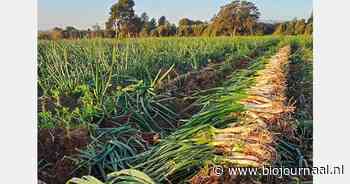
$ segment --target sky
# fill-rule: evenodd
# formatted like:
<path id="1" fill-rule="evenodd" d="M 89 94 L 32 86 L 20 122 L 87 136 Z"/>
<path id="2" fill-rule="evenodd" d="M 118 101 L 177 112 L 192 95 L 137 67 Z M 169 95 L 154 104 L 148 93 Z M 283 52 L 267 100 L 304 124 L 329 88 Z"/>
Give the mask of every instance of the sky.
<path id="1" fill-rule="evenodd" d="M 80 29 L 84 29 L 91 28 L 93 25 L 98 24 L 102 27 L 104 27 L 104 23 L 108 17 L 110 7 L 118 0 L 38 0 L 38 30 L 47 30 L 56 27 L 60 27 L 73 26 Z M 172 23 L 177 23 L 182 18 L 186 17 L 195 20 L 209 20 L 219 11 L 220 7 L 232 1 L 233 0 L 134 0 L 136 4 L 134 8 L 138 15 L 145 11 L 151 18 L 153 17 L 158 18 L 163 15 Z M 308 18 L 312 12 L 312 0 L 249 0 L 256 4 L 260 10 L 261 14 L 261 20 L 276 21 L 291 20 L 294 18 Z"/>

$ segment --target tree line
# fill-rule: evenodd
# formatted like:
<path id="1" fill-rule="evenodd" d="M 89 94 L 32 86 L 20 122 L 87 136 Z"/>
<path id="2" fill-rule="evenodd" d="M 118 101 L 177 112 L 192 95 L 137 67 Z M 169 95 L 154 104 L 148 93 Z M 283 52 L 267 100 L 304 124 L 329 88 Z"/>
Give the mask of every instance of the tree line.
<path id="1" fill-rule="evenodd" d="M 221 7 L 218 13 L 209 21 L 192 20 L 188 18 L 184 18 L 180 19 L 177 25 L 170 23 L 165 16 L 161 16 L 158 20 L 154 18 L 150 18 L 145 12 L 138 16 L 134 10 L 135 2 L 132 0 L 120 0 L 110 7 L 109 17 L 105 24 L 105 29 L 101 29 L 99 25 L 94 25 L 91 29 L 85 30 L 79 30 L 70 26 L 63 29 L 57 27 L 49 31 L 43 32 L 39 32 L 39 39 L 70 39 L 91 38 L 102 37 L 100 38 L 129 37 L 160 37 L 173 36 L 186 37 L 207 36 L 211 37 L 216 36 L 233 36 L 256 35 L 298 35 L 302 34 L 311 35 L 313 31 L 313 15 L 308 20 L 302 19 L 293 19 L 295 20 L 279 23 L 266 23 L 258 21 L 261 14 L 257 6 L 252 2 L 241 0 L 235 0 L 228 4 Z"/>

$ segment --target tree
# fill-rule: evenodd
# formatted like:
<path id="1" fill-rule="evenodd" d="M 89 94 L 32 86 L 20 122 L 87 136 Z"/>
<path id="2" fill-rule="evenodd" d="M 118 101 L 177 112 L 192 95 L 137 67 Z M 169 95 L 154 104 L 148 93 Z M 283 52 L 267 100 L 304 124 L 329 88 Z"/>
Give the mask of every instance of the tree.
<path id="1" fill-rule="evenodd" d="M 56 27 L 50 32 L 50 39 L 55 40 L 62 39 L 63 37 L 63 29 Z"/>
<path id="2" fill-rule="evenodd" d="M 170 24 L 172 25 L 168 24 L 169 28 L 169 36 L 175 36 L 177 32 L 177 28 L 175 24 Z"/>
<path id="3" fill-rule="evenodd" d="M 177 31 L 177 35 L 181 37 L 183 37 L 192 36 L 193 32 L 192 27 L 189 25 L 183 25 L 182 23 L 182 25 L 178 27 Z"/>
<path id="4" fill-rule="evenodd" d="M 191 26 L 193 22 L 193 21 L 187 18 L 183 18 L 181 19 L 180 19 L 178 24 L 179 26 L 177 30 L 177 35 L 180 36 L 192 36 L 193 31 Z"/>
<path id="5" fill-rule="evenodd" d="M 187 18 L 183 18 L 181 19 L 180 19 L 178 24 L 180 25 L 178 26 L 185 26 L 200 25 L 205 23 L 199 20 L 191 20 Z"/>
<path id="6" fill-rule="evenodd" d="M 65 29 L 66 31 L 71 32 L 78 31 L 78 29 L 77 29 L 72 26 L 67 26 Z"/>
<path id="7" fill-rule="evenodd" d="M 150 32 L 153 28 L 151 28 L 151 25 L 149 21 L 149 18 L 146 12 L 145 12 L 141 14 L 140 18 L 142 26 L 140 34 L 140 36 L 144 37 L 148 36 Z"/>
<path id="8" fill-rule="evenodd" d="M 156 29 L 157 25 L 156 19 L 154 18 L 152 18 L 149 22 L 149 24 L 148 24 L 150 28 L 150 30 Z"/>
<path id="9" fill-rule="evenodd" d="M 313 22 L 313 13 L 311 13 L 311 15 L 307 22 L 307 24 L 312 24 Z"/>
<path id="10" fill-rule="evenodd" d="M 161 37 L 169 36 L 170 29 L 169 28 L 167 25 L 162 25 L 158 27 L 158 35 Z"/>
<path id="11" fill-rule="evenodd" d="M 199 20 L 194 20 L 196 21 L 192 21 L 192 25 L 199 25 L 206 24 L 204 22 Z"/>
<path id="12" fill-rule="evenodd" d="M 308 35 L 312 35 L 313 33 L 313 12 L 307 22 L 307 25 L 306 25 L 304 34 Z"/>
<path id="13" fill-rule="evenodd" d="M 207 27 L 207 23 L 206 25 L 204 22 L 197 20 L 196 21 L 188 19 L 189 18 L 183 18 L 179 20 L 179 26 L 177 31 L 177 35 L 180 36 L 201 36 L 203 32 Z"/>
<path id="14" fill-rule="evenodd" d="M 308 25 L 307 23 L 304 34 L 307 35 L 312 35 L 313 33 L 313 23 L 309 23 Z"/>
<path id="15" fill-rule="evenodd" d="M 120 36 L 125 37 L 137 37 L 142 28 L 142 24 L 143 26 L 141 19 L 139 17 L 135 16 L 131 21 L 124 24 L 123 25 L 120 30 Z"/>
<path id="16" fill-rule="evenodd" d="M 277 25 L 276 29 L 273 34 L 274 35 L 284 35 L 286 32 L 287 28 L 287 24 L 285 23 L 281 23 Z"/>
<path id="17" fill-rule="evenodd" d="M 105 24 L 105 33 L 104 33 L 106 37 L 111 38 L 115 37 L 116 35 L 116 33 L 113 21 L 111 17 L 110 17 L 106 23 Z"/>
<path id="18" fill-rule="evenodd" d="M 181 18 L 183 19 L 180 19 L 178 24 L 180 28 L 180 26 L 188 26 L 192 25 L 192 21 L 190 19 L 186 18 Z"/>
<path id="19" fill-rule="evenodd" d="M 276 24 L 269 23 L 265 23 L 262 22 L 258 23 L 258 24 L 254 34 L 257 35 L 269 35 L 273 34 L 276 28 Z"/>
<path id="20" fill-rule="evenodd" d="M 294 35 L 295 34 L 297 35 L 304 34 L 306 26 L 306 24 L 305 19 L 300 19 L 302 20 L 298 20 L 295 25 Z"/>
<path id="21" fill-rule="evenodd" d="M 203 23 L 201 24 L 191 26 L 193 31 L 193 36 L 202 36 L 205 31 L 208 27 L 208 25 Z"/>
<path id="22" fill-rule="evenodd" d="M 158 29 L 153 29 L 155 30 L 151 30 L 150 35 L 152 37 L 159 37 L 159 34 Z"/>
<path id="23" fill-rule="evenodd" d="M 62 30 L 62 34 L 63 38 L 70 39 L 76 39 L 80 37 L 80 31 L 72 26 L 68 26 L 64 29 L 66 30 Z"/>
<path id="24" fill-rule="evenodd" d="M 89 33 L 89 37 L 91 38 L 100 37 L 104 37 L 104 32 L 98 24 L 96 22 L 96 24 L 92 26 L 92 32 L 90 29 Z"/>
<path id="25" fill-rule="evenodd" d="M 295 26 L 297 22 L 297 19 L 295 18 L 291 21 L 287 22 L 287 26 L 285 31 L 285 35 L 294 35 L 295 30 Z"/>
<path id="26" fill-rule="evenodd" d="M 108 38 L 112 38 L 116 37 L 116 32 L 113 30 L 109 29 L 105 29 L 104 32 L 104 37 Z"/>
<path id="27" fill-rule="evenodd" d="M 157 36 L 161 37 L 172 36 L 176 35 L 177 30 L 176 25 L 172 24 L 171 24 L 167 22 L 167 24 L 160 26 L 156 29 L 157 33 L 156 33 L 152 31 L 151 30 L 151 35 Z"/>
<path id="28" fill-rule="evenodd" d="M 140 33 L 140 36 L 145 37 L 150 36 L 151 31 L 156 29 L 157 27 L 156 19 L 152 18 L 151 20 L 146 22 L 147 23 L 144 23 L 143 27 Z M 142 21 L 142 18 L 141 19 Z"/>
<path id="29" fill-rule="evenodd" d="M 141 21 L 145 24 L 145 23 L 149 22 L 149 17 L 146 12 L 143 12 L 140 17 Z"/>
<path id="30" fill-rule="evenodd" d="M 101 27 L 96 23 L 96 24 L 92 26 L 92 30 L 95 31 L 101 31 Z"/>
<path id="31" fill-rule="evenodd" d="M 142 26 L 140 18 L 135 15 L 135 12 L 133 8 L 135 4 L 133 0 L 120 0 L 110 8 L 110 16 L 107 22 L 106 23 L 106 28 L 109 29 L 115 30 L 117 35 L 122 36 L 133 36 L 137 35 L 139 31 L 140 31 Z"/>
<path id="32" fill-rule="evenodd" d="M 167 24 L 167 20 L 165 16 L 161 16 L 158 21 L 158 26 L 160 26 L 158 27 L 163 26 Z"/>
<path id="33" fill-rule="evenodd" d="M 305 19 L 301 19 L 299 20 L 295 18 L 291 21 L 289 21 L 283 22 L 278 24 L 273 34 L 276 35 L 299 35 L 304 34 L 308 35 L 312 34 L 312 29 L 313 31 L 312 24 L 312 18 L 309 18 L 307 22 Z"/>
<path id="34" fill-rule="evenodd" d="M 49 40 L 50 39 L 50 35 L 49 32 L 45 31 L 46 32 L 42 31 L 39 31 L 38 34 L 38 39 L 41 40 L 41 39 L 45 40 Z"/>
<path id="35" fill-rule="evenodd" d="M 242 35 L 253 34 L 254 30 L 252 29 L 257 25 L 257 21 L 260 16 L 259 10 L 254 3 L 245 1 L 240 1 L 236 0 L 222 7 L 217 15 L 213 19 L 212 29 L 215 35 L 232 35 L 230 36 L 238 35 Z"/>

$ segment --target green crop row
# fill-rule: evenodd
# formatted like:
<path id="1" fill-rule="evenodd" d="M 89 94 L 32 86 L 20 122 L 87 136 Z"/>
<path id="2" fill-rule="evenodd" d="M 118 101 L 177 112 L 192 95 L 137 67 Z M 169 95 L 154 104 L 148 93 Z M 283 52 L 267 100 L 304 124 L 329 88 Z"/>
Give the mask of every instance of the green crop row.
<path id="1" fill-rule="evenodd" d="M 172 117 L 176 117 L 170 107 L 163 103 L 167 96 L 157 95 L 155 88 L 158 82 L 166 77 L 170 77 L 169 72 L 179 74 L 199 69 L 205 66 L 210 62 L 221 62 L 228 58 L 232 61 L 242 58 L 250 58 L 255 53 L 278 43 L 279 39 L 272 37 L 257 38 L 250 37 L 248 38 L 193 38 L 189 39 L 179 38 L 124 40 L 90 40 L 50 42 L 46 41 L 40 42 L 38 47 L 39 81 L 39 127 L 50 127 L 54 126 L 73 127 L 77 125 L 100 122 L 104 119 L 108 119 L 129 115 L 131 111 L 135 112 L 133 118 L 143 131 L 160 131 L 161 127 L 157 127 L 156 120 L 152 115 L 156 114 L 171 127 L 173 122 Z"/>

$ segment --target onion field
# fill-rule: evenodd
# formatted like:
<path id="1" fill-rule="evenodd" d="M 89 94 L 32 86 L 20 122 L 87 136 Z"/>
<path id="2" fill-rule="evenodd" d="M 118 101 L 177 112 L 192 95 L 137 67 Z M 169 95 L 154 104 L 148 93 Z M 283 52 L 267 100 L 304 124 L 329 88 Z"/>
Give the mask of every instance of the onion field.
<path id="1" fill-rule="evenodd" d="M 56 184 L 120 184 L 131 183 L 135 184 L 182 183 L 202 184 L 221 183 L 312 183 L 312 176 L 245 176 L 224 174 L 219 175 L 212 170 L 219 165 L 223 170 L 234 167 L 312 167 L 312 104 L 313 60 L 312 36 L 248 36 L 243 37 L 188 38 L 169 37 L 165 38 L 65 40 L 57 41 L 39 41 L 38 48 L 38 175 L 41 183 Z"/>

